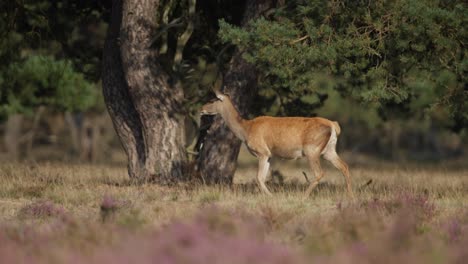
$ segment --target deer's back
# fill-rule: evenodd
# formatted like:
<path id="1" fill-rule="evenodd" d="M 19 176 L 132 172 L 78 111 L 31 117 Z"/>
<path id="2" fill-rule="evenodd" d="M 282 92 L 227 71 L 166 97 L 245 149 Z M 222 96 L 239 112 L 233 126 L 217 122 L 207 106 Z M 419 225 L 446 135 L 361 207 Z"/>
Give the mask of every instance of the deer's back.
<path id="1" fill-rule="evenodd" d="M 311 145 L 317 145 L 321 146 L 329 140 L 331 121 L 323 118 L 316 117 L 312 118 L 298 117 L 277 117 L 261 116 L 249 121 L 249 144 L 260 147 L 263 143 L 273 154 L 287 158 L 297 158 L 299 154 L 303 154 L 304 146 Z"/>

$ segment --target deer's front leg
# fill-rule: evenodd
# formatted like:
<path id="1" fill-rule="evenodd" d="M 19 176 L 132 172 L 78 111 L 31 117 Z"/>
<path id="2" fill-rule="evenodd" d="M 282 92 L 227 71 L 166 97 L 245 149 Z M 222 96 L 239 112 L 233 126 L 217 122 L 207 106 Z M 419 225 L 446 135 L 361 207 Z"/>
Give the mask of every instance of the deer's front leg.
<path id="1" fill-rule="evenodd" d="M 266 186 L 265 183 L 269 168 L 270 164 L 268 160 L 270 158 L 266 157 L 259 157 L 259 164 L 257 176 L 257 182 L 261 191 L 266 194 L 271 196 L 272 195 L 271 193 Z"/>

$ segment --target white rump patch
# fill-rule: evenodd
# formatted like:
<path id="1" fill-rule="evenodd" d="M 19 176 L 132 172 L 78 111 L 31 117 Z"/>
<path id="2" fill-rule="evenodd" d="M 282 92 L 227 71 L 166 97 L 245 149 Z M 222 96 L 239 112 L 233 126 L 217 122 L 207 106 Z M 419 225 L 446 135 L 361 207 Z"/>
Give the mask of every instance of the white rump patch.
<path id="1" fill-rule="evenodd" d="M 321 153 L 327 159 L 329 159 L 336 155 L 336 149 L 337 139 L 337 135 L 334 127 L 331 127 L 331 135 L 327 144 Z"/>

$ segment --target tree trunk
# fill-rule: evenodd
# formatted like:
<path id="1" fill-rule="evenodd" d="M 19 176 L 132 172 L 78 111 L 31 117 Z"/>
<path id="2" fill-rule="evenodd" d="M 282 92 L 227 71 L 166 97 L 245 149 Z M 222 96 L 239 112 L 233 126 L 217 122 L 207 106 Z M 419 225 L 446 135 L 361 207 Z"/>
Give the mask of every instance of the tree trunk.
<path id="1" fill-rule="evenodd" d="M 110 116 L 119 139 L 128 157 L 128 171 L 130 178 L 137 180 L 143 180 L 150 177 L 145 167 L 145 159 L 144 142 L 141 127 L 141 123 L 137 112 L 130 97 L 122 66 L 119 43 L 122 14 L 122 0 L 114 0 L 112 6 L 111 21 L 108 30 L 103 52 L 103 70 L 102 75 L 103 95 Z"/>
<path id="2" fill-rule="evenodd" d="M 23 120 L 23 115 L 19 114 L 13 114 L 8 117 L 5 128 L 4 141 L 7 152 L 9 157 L 12 161 L 16 161 L 20 158 L 19 147 L 21 133 L 21 129 Z"/>
<path id="3" fill-rule="evenodd" d="M 35 113 L 32 126 L 28 134 L 26 147 L 26 157 L 29 159 L 33 158 L 32 157 L 32 151 L 35 137 L 36 133 L 39 128 L 39 124 L 41 120 L 43 114 L 45 110 L 45 106 L 40 106 Z"/>
<path id="4" fill-rule="evenodd" d="M 129 175 L 134 178 L 145 180 L 151 179 L 162 183 L 183 178 L 186 164 L 186 156 L 184 146 L 184 128 L 180 113 L 181 107 L 178 102 L 182 102 L 183 92 L 177 82 L 172 82 L 168 75 L 158 63 L 156 50 L 151 47 L 151 41 L 157 27 L 156 15 L 159 4 L 159 0 L 128 0 L 124 1 L 114 0 L 112 17 L 104 50 L 103 67 L 103 90 L 108 109 L 119 137 L 129 158 Z"/>
<path id="5" fill-rule="evenodd" d="M 66 124 L 67 124 L 72 145 L 71 147 L 71 151 L 74 156 L 79 156 L 81 151 L 80 144 L 81 133 L 81 128 L 82 124 L 80 124 L 76 117 L 77 114 L 73 114 L 69 112 L 64 113 L 64 117 Z M 80 115 L 84 115 L 81 112 Z"/>
<path id="6" fill-rule="evenodd" d="M 205 139 L 201 139 L 203 143 L 197 158 L 197 171 L 203 179 L 205 183 L 210 184 L 220 183 L 223 184 L 231 184 L 237 165 L 237 159 L 241 145 L 241 141 L 232 133 L 219 116 L 216 116 L 213 120 L 211 126 L 205 122 L 210 119 L 202 119 L 201 127 L 209 127 Z M 247 114 L 253 98 L 257 91 L 257 77 L 254 66 L 248 63 L 243 59 L 240 51 L 237 51 L 230 63 L 224 78 L 223 88 L 222 91 L 229 94 L 240 113 L 245 116 Z M 249 21 L 257 18 L 264 12 L 272 7 L 275 1 L 271 0 L 256 1 L 254 0 L 248 0 L 245 7 L 244 16 L 241 23 L 243 27 L 247 26 Z M 204 137 L 205 132 L 201 131 L 200 137 Z"/>
<path id="7" fill-rule="evenodd" d="M 156 176 L 157 180 L 167 181 L 184 177 L 186 161 L 185 144 L 184 140 L 185 136 L 183 120 L 181 113 L 182 107 L 183 91 L 178 82 L 172 80 L 158 63 L 156 50 L 150 46 L 157 27 L 156 14 L 158 10 L 159 0 L 129 0 L 124 2 L 121 30 L 121 47 L 122 63 L 130 94 L 132 100 L 141 120 L 143 136 L 145 143 L 145 166 L 152 176 Z"/>
<path id="8" fill-rule="evenodd" d="M 91 128 L 91 136 L 90 162 L 95 163 L 100 160 L 103 146 L 101 140 L 101 134 L 100 129 L 102 126 L 102 122 L 98 115 L 94 117 L 92 121 L 93 121 Z"/>

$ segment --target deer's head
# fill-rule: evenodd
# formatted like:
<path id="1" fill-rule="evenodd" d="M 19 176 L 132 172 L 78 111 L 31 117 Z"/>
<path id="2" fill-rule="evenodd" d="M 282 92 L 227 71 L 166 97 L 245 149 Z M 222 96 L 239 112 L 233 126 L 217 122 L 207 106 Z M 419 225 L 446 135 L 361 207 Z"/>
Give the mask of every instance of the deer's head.
<path id="1" fill-rule="evenodd" d="M 226 105 L 230 99 L 227 95 L 223 94 L 218 90 L 214 90 L 214 91 L 216 95 L 216 99 L 202 106 L 200 113 L 203 115 L 214 115 L 224 112 L 222 111 L 226 108 L 225 104 Z"/>

